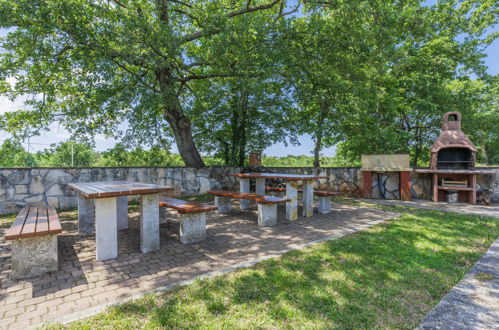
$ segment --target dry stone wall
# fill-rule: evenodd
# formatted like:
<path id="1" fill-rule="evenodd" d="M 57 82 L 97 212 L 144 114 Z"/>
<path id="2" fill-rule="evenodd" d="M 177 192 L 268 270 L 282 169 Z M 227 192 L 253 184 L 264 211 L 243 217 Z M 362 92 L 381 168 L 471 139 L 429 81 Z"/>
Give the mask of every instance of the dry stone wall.
<path id="1" fill-rule="evenodd" d="M 194 195 L 204 193 L 211 189 L 238 189 L 238 180 L 228 175 L 248 170 L 247 168 L 235 167 L 208 167 L 200 169 L 181 167 L 167 167 L 163 168 L 143 167 L 110 167 L 106 168 L 0 168 L 0 214 L 17 212 L 23 205 L 49 204 L 61 209 L 77 207 L 77 199 L 75 194 L 67 188 L 67 184 L 73 182 L 110 181 L 126 180 L 174 186 L 176 190 L 176 195 Z M 282 167 L 278 168 L 265 168 L 265 172 L 283 173 L 310 174 L 326 176 L 328 180 L 317 180 L 315 187 L 328 185 L 332 189 L 339 190 L 354 195 L 360 195 L 363 186 L 361 168 L 349 167 L 327 168 L 314 169 L 316 168 Z M 376 175 L 373 176 L 373 198 L 383 198 L 377 184 L 381 182 L 384 198 L 395 199 L 399 198 L 398 184 L 398 176 L 394 174 L 381 174 L 379 181 Z M 424 199 L 431 199 L 431 176 L 412 173 L 412 183 L 411 190 L 413 198 Z M 478 183 L 481 190 L 489 191 L 493 202 L 499 203 L 499 167 L 496 176 L 479 176 Z"/>

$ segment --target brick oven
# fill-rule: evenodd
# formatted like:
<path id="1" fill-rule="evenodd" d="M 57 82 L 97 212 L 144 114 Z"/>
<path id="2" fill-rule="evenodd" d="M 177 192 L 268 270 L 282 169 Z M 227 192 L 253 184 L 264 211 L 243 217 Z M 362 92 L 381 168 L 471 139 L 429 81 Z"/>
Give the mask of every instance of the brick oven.
<path id="1" fill-rule="evenodd" d="M 477 174 L 494 174 L 494 172 L 486 169 L 475 169 L 475 159 L 477 150 L 475 146 L 461 129 L 461 114 L 458 112 L 448 112 L 443 115 L 442 127 L 442 131 L 433 144 L 430 150 L 431 154 L 429 169 L 415 169 L 415 173 L 427 173 L 433 175 L 433 201 L 443 201 L 441 200 L 468 202 L 474 204 L 476 203 L 476 197 L 477 183 L 476 178 Z"/>
<path id="2" fill-rule="evenodd" d="M 443 115 L 442 131 L 437 139 L 431 147 L 431 152 L 430 169 L 446 169 L 453 170 L 466 169 L 473 170 L 475 161 L 476 147 L 461 129 L 461 114 L 458 112 L 449 112 Z"/>

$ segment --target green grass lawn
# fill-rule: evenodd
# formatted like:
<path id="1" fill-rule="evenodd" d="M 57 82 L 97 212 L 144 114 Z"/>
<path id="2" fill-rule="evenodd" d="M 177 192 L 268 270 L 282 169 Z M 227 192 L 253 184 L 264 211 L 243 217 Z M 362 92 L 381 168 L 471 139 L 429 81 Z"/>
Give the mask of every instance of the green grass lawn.
<path id="1" fill-rule="evenodd" d="M 70 328 L 217 328 L 398 328 L 413 329 L 441 299 L 465 274 L 499 235 L 499 220 L 491 218 L 459 215 L 398 207 L 379 206 L 384 209 L 401 212 L 401 217 L 348 236 L 301 250 L 288 253 L 281 257 L 262 262 L 252 267 L 211 279 L 199 280 L 192 284 L 163 293 L 151 294 L 141 299 L 110 308 L 106 312 L 85 320 L 69 324 Z"/>

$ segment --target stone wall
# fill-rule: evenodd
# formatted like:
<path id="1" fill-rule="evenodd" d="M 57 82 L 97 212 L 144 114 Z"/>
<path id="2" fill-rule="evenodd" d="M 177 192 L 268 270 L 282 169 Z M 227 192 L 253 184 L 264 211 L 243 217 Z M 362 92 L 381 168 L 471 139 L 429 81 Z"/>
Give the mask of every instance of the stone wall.
<path id="1" fill-rule="evenodd" d="M 110 167 L 108 168 L 0 168 L 0 214 L 17 212 L 22 206 L 29 204 L 49 204 L 61 209 L 77 207 L 76 195 L 67 188 L 67 184 L 73 182 L 108 181 L 129 180 L 173 186 L 177 189 L 175 195 L 194 195 L 204 193 L 211 189 L 238 189 L 238 180 L 228 175 L 248 170 L 240 167 L 208 167 L 200 169 L 181 167 L 154 168 L 150 167 Z M 339 190 L 354 195 L 360 195 L 363 184 L 360 168 L 349 167 L 327 168 L 313 169 L 315 168 L 280 167 L 278 168 L 265 168 L 266 172 L 297 174 L 311 174 L 329 177 L 328 180 L 317 181 L 315 186 L 325 188 L 326 184 L 332 189 Z M 381 174 L 379 180 L 375 173 L 373 179 L 373 197 L 382 198 L 378 185 L 380 181 L 386 199 L 399 199 L 398 184 L 398 174 Z M 413 198 L 422 199 L 431 199 L 431 175 L 411 173 L 412 182 L 411 189 Z M 489 190 L 493 203 L 499 203 L 499 167 L 495 177 L 479 175 L 478 182 L 480 189 Z"/>
<path id="2" fill-rule="evenodd" d="M 239 167 L 208 167 L 200 169 L 181 167 L 156 168 L 140 167 L 111 167 L 107 168 L 0 168 L 0 214 L 17 212 L 23 205 L 49 204 L 61 209 L 72 208 L 77 206 L 76 194 L 68 189 L 67 184 L 74 182 L 109 181 L 127 180 L 173 186 L 177 189 L 175 195 L 195 195 L 203 193 L 211 189 L 238 189 L 238 182 L 236 178 L 228 176 L 232 173 L 239 173 L 244 169 Z M 329 177 L 329 181 L 332 188 L 352 192 L 359 192 L 362 185 L 361 181 L 361 171 L 357 168 L 326 168 L 318 170 L 311 168 L 265 168 L 266 171 L 285 173 L 317 174 Z M 327 179 L 316 182 L 317 186 L 326 184 Z"/>

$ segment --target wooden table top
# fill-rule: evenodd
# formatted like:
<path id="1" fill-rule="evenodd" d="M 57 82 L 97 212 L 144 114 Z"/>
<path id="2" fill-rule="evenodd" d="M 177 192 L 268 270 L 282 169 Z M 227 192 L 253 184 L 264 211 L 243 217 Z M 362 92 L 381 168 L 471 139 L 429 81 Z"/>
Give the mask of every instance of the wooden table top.
<path id="1" fill-rule="evenodd" d="M 305 175 L 299 174 L 290 174 L 268 173 L 240 173 L 238 174 L 228 174 L 231 176 L 242 178 L 257 178 L 280 179 L 286 180 L 290 181 L 307 180 L 328 179 L 326 176 Z"/>
<path id="2" fill-rule="evenodd" d="M 165 186 L 153 184 L 149 184 L 140 182 L 118 181 L 114 181 L 112 182 L 96 182 L 74 183 L 68 184 L 69 189 L 74 191 L 82 195 L 86 198 L 95 198 L 112 197 L 133 195 L 158 193 L 163 192 L 172 191 L 176 188 L 169 186 Z"/>

